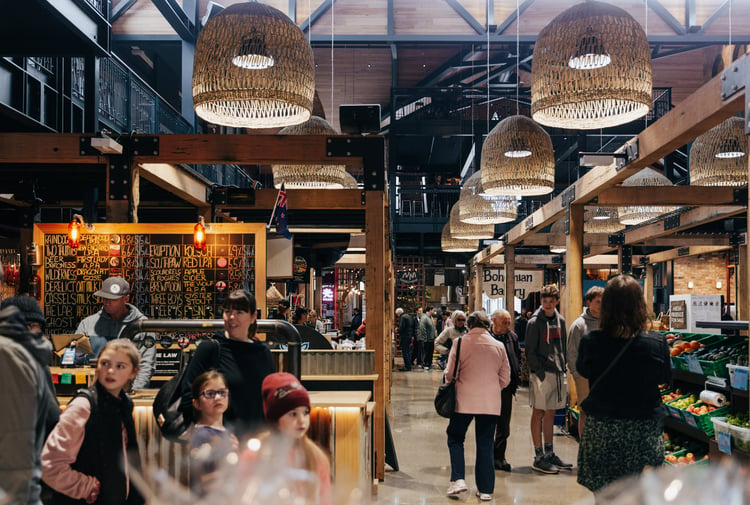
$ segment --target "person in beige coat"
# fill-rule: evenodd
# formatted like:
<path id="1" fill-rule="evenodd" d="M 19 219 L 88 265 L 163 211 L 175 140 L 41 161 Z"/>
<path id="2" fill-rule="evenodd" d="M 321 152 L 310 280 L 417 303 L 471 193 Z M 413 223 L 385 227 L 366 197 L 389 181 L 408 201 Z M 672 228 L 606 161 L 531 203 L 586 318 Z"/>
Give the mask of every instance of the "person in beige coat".
<path id="1" fill-rule="evenodd" d="M 501 391 L 510 383 L 510 366 L 504 345 L 489 334 L 490 321 L 485 312 L 477 311 L 468 316 L 467 324 L 470 331 L 455 341 L 451 348 L 445 372 L 446 381 L 453 380 L 457 352 L 460 352 L 455 372 L 457 407 L 450 419 L 447 431 L 447 441 L 451 464 L 451 482 L 447 492 L 447 496 L 455 496 L 468 490 L 465 480 L 464 439 L 470 423 L 474 419 L 476 446 L 475 476 L 477 488 L 477 495 L 481 501 L 491 501 L 494 490 L 495 475 L 493 458 L 495 429 L 501 410 Z"/>

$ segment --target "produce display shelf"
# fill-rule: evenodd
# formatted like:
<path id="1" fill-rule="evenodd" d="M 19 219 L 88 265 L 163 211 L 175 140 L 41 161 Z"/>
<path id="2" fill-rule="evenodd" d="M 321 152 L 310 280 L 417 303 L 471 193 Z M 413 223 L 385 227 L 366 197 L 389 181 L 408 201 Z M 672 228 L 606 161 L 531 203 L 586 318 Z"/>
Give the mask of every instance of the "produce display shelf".
<path id="1" fill-rule="evenodd" d="M 707 442 L 712 439 L 704 432 L 678 420 L 669 416 L 664 419 L 664 426 L 674 431 L 685 435 L 699 442 Z"/>

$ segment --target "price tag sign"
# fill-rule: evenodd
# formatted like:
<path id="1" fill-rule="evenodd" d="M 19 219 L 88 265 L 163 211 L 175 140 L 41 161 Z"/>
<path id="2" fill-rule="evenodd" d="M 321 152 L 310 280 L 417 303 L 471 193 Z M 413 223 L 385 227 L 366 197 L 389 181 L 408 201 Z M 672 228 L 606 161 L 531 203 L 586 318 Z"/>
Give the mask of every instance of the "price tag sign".
<path id="1" fill-rule="evenodd" d="M 734 372 L 732 375 L 731 386 L 734 388 L 746 391 L 748 390 L 748 368 L 742 368 L 738 367 L 734 368 Z"/>
<path id="2" fill-rule="evenodd" d="M 716 432 L 717 437 L 718 447 L 719 451 L 727 454 L 731 456 L 731 434 L 724 432 Z"/>
<path id="3" fill-rule="evenodd" d="M 697 423 L 694 416 L 686 414 L 684 417 L 688 424 L 693 427 L 698 428 Z"/>
<path id="4" fill-rule="evenodd" d="M 693 373 L 699 374 L 703 374 L 701 366 L 697 357 L 688 355 L 685 358 L 689 371 Z"/>

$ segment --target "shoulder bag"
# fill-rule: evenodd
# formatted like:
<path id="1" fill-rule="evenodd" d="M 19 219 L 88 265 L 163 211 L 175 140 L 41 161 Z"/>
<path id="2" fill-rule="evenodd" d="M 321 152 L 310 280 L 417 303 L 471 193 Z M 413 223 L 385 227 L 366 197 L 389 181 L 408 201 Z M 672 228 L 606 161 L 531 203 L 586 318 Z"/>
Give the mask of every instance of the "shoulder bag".
<path id="1" fill-rule="evenodd" d="M 173 442 L 186 443 L 187 441 L 183 435 L 188 431 L 191 423 L 186 420 L 180 408 L 182 397 L 182 383 L 187 366 L 185 366 L 178 374 L 173 377 L 160 388 L 153 401 L 153 415 L 159 427 L 161 433 L 164 438 Z M 214 342 L 216 354 L 214 369 L 218 366 L 221 344 L 213 338 L 208 340 Z"/>
<path id="2" fill-rule="evenodd" d="M 457 340 L 456 358 L 454 363 L 453 374 L 453 378 L 449 383 L 439 386 L 434 402 L 434 405 L 437 413 L 441 416 L 449 419 L 454 412 L 456 407 L 456 383 L 460 354 L 461 342 L 462 338 L 460 336 Z"/>

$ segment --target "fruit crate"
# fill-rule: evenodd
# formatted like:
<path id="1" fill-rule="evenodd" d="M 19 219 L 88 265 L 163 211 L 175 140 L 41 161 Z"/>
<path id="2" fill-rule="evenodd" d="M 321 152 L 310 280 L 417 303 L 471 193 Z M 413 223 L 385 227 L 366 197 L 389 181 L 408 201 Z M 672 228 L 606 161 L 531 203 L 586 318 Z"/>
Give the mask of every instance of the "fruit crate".
<path id="1" fill-rule="evenodd" d="M 721 335 L 706 334 L 692 333 L 688 333 L 673 341 L 672 346 L 676 341 L 680 341 L 692 342 L 696 341 L 702 344 L 706 347 L 721 343 L 722 339 Z M 685 355 L 684 353 L 677 356 L 671 356 L 671 361 L 672 367 L 679 370 L 688 371 L 690 370 L 685 359 Z"/>
<path id="2" fill-rule="evenodd" d="M 713 361 L 699 360 L 699 362 L 705 376 L 715 376 L 725 378 L 729 378 L 729 371 L 727 367 L 731 358 L 727 357 Z M 737 341 L 732 337 L 722 339 L 717 345 L 728 344 L 732 347 L 743 345 L 743 342 Z"/>
<path id="3" fill-rule="evenodd" d="M 692 393 L 687 394 L 672 400 L 666 402 L 665 405 L 671 417 L 672 417 L 681 422 L 685 422 L 683 415 L 684 410 L 674 406 L 671 404 L 678 402 L 678 401 L 687 397 Z"/>
<path id="4" fill-rule="evenodd" d="M 682 411 L 684 420 L 687 424 L 704 432 L 709 436 L 714 436 L 714 425 L 711 420 L 712 417 L 719 417 L 723 416 L 730 411 L 730 404 L 723 405 L 725 406 L 717 408 L 702 415 L 697 415 L 686 410 Z M 706 403 L 700 401 L 692 405 L 695 406 L 701 406 Z"/>
<path id="5" fill-rule="evenodd" d="M 689 465 L 709 465 L 709 458 L 704 457 L 706 453 L 694 453 L 695 457 L 695 461 Z M 672 454 L 674 456 L 678 458 L 686 455 L 691 451 L 687 449 L 683 449 L 685 450 L 678 451 Z M 665 458 L 664 464 L 672 466 L 685 466 L 687 465 L 682 465 L 671 462 Z"/>

